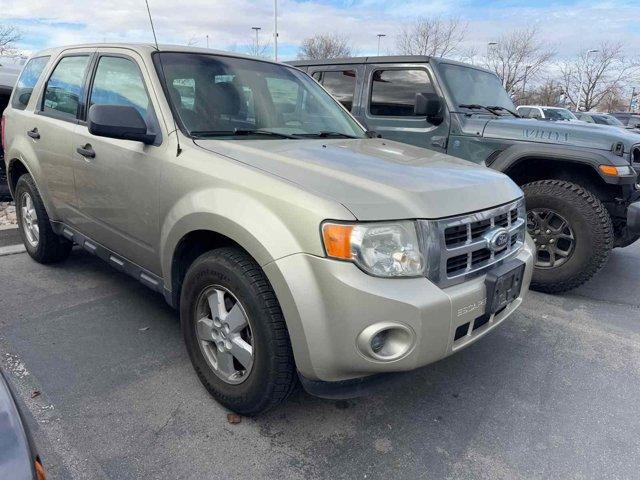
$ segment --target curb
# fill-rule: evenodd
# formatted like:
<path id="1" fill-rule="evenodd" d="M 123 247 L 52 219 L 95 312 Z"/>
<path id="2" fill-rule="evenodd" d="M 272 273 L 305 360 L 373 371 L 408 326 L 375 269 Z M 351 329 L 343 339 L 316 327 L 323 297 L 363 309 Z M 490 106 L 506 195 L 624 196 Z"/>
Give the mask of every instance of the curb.
<path id="1" fill-rule="evenodd" d="M 0 257 L 4 256 L 18 254 L 23 253 L 27 250 L 26 249 L 23 244 L 19 244 L 17 245 L 13 245 L 2 247 L 0 247 Z"/>

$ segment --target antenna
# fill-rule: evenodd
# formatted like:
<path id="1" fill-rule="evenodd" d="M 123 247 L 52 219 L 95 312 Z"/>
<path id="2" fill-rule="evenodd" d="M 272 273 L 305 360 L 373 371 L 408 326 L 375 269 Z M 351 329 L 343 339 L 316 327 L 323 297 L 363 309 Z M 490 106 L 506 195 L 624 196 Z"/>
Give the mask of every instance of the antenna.
<path id="1" fill-rule="evenodd" d="M 145 0 L 145 2 L 149 18 L 150 24 L 154 39 L 155 46 L 158 53 L 158 57 L 160 69 L 162 74 L 162 81 L 166 83 L 167 79 L 165 73 L 156 34 L 148 0 Z M 179 156 L 182 151 L 180 143 L 177 124 L 174 116 L 172 111 L 171 114 L 174 126 L 177 144 L 177 149 L 176 156 Z M 168 86 L 165 93 L 168 97 Z"/>

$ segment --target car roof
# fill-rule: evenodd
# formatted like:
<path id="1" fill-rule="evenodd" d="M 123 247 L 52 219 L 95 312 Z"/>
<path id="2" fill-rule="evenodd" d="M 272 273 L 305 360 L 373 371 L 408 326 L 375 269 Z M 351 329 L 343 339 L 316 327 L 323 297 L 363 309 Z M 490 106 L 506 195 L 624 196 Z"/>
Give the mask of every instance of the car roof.
<path id="1" fill-rule="evenodd" d="M 31 56 L 33 57 L 46 56 L 48 55 L 55 56 L 68 50 L 74 50 L 102 48 L 122 48 L 132 50 L 142 54 L 151 54 L 158 51 L 163 52 L 196 53 L 220 55 L 229 57 L 249 59 L 269 63 L 284 64 L 279 62 L 275 62 L 261 57 L 254 57 L 238 53 L 212 49 L 169 44 L 159 44 L 157 48 L 154 43 L 88 43 L 84 44 L 79 44 L 50 48 L 39 51 Z"/>
<path id="2" fill-rule="evenodd" d="M 439 57 L 426 56 L 422 55 L 392 55 L 388 56 L 373 56 L 347 57 L 323 59 L 309 59 L 290 61 L 286 61 L 287 64 L 298 67 L 311 66 L 335 65 L 350 64 L 369 64 L 400 63 L 418 63 L 451 64 L 472 68 L 494 74 L 496 74 L 487 69 L 466 63 Z"/>

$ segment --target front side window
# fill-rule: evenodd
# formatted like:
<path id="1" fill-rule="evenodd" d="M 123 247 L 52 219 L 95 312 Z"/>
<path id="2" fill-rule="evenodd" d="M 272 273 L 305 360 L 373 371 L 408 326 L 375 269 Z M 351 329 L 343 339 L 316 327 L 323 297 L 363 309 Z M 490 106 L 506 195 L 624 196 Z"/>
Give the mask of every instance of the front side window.
<path id="1" fill-rule="evenodd" d="M 49 56 L 44 56 L 42 57 L 32 58 L 25 66 L 15 86 L 12 101 L 12 107 L 17 109 L 24 110 L 26 107 L 30 99 L 35 86 L 50 58 Z"/>
<path id="2" fill-rule="evenodd" d="M 345 70 L 343 71 L 324 71 L 319 78 L 320 83 L 324 86 L 324 88 L 346 108 L 352 110 L 355 89 L 356 85 L 356 72 L 353 70 Z M 316 74 L 320 74 L 320 72 L 314 72 L 314 79 Z"/>
<path id="3" fill-rule="evenodd" d="M 517 113 L 521 116 L 525 118 L 527 118 L 529 115 L 531 111 L 531 108 L 525 107 L 520 107 L 517 109 Z"/>
<path id="4" fill-rule="evenodd" d="M 140 113 L 143 118 L 147 118 L 149 106 L 149 99 L 140 70 L 132 60 L 126 58 L 103 56 L 99 61 L 95 74 L 90 97 L 89 106 L 96 104 L 121 105 L 134 107 Z"/>
<path id="5" fill-rule="evenodd" d="M 373 116 L 415 116 L 416 97 L 418 93 L 433 93 L 433 88 L 428 74 L 425 70 L 417 69 L 409 69 L 405 70 L 378 70 L 373 73 L 369 111 Z"/>
<path id="6" fill-rule="evenodd" d="M 89 62 L 89 56 L 70 56 L 62 58 L 55 68 L 48 81 L 45 90 L 43 106 L 41 111 L 72 119 L 76 118 L 81 97 L 83 84 L 86 68 Z"/>
<path id="7" fill-rule="evenodd" d="M 549 108 L 543 108 L 544 114 L 547 119 L 554 121 L 567 121 L 576 120 L 576 118 L 570 111 L 566 109 L 556 108 L 553 109 Z"/>
<path id="8" fill-rule="evenodd" d="M 166 52 L 153 55 L 160 76 L 164 81 L 173 110 L 184 129 L 193 137 L 219 137 L 225 139 L 281 138 L 286 137 L 298 139 L 317 136 L 364 137 L 364 131 L 319 85 L 304 73 L 290 67 L 248 59 L 205 54 Z"/>

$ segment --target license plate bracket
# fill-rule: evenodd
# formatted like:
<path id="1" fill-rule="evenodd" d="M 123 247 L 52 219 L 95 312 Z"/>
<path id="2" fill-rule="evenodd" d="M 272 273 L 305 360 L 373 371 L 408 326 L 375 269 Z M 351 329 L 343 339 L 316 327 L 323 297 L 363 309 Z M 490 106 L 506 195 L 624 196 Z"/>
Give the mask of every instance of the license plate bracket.
<path id="1" fill-rule="evenodd" d="M 525 269 L 525 263 L 519 260 L 513 260 L 503 264 L 495 269 L 491 270 L 486 276 L 485 283 L 487 294 L 487 313 L 491 314 L 495 314 L 503 309 L 520 295 Z"/>

